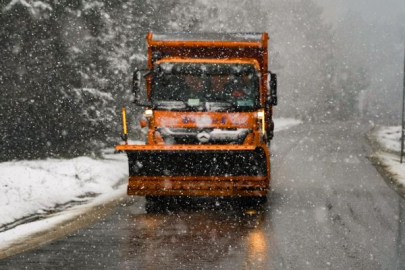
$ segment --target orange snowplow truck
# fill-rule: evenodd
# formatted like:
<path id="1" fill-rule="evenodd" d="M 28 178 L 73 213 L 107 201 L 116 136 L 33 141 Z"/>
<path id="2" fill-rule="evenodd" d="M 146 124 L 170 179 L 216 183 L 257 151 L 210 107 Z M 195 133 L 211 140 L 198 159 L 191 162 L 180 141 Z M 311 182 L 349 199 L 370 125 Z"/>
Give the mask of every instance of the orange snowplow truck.
<path id="1" fill-rule="evenodd" d="M 123 142 L 115 148 L 127 153 L 129 165 L 128 195 L 146 195 L 150 198 L 161 196 L 250 196 L 256 199 L 265 199 L 270 185 L 270 158 L 269 147 L 273 134 L 272 107 L 277 104 L 277 78 L 268 69 L 268 33 L 153 33 L 147 33 L 148 56 L 148 69 L 144 71 L 136 70 L 133 77 L 134 104 L 145 107 L 144 116 L 140 126 L 148 129 L 145 145 L 136 145 L 128 143 L 125 109 L 123 109 Z M 146 101 L 141 103 L 141 80 L 146 80 Z"/>

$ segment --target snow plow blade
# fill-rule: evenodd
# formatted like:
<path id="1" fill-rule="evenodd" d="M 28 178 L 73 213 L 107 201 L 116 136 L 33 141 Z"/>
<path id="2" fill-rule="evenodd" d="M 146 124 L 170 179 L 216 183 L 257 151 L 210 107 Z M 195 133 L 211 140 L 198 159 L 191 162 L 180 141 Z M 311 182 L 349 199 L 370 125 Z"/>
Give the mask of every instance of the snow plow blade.
<path id="1" fill-rule="evenodd" d="M 127 151 L 129 165 L 129 172 L 128 195 L 155 195 L 214 196 L 266 196 L 269 185 L 269 169 L 268 154 L 265 149 L 258 147 L 238 145 L 224 147 L 213 145 L 156 145 L 152 146 L 146 145 L 120 145 L 115 149 Z"/>

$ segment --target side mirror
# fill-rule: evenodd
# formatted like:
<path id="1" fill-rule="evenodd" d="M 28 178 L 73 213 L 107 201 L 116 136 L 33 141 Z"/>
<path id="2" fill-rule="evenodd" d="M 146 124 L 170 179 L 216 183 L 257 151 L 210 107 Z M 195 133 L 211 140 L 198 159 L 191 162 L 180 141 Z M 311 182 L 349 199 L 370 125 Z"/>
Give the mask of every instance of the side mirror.
<path id="1" fill-rule="evenodd" d="M 140 101 L 140 90 L 141 74 L 140 70 L 136 69 L 133 74 L 132 87 L 132 91 L 134 95 L 134 103 L 139 103 Z"/>
<path id="2" fill-rule="evenodd" d="M 272 73 L 270 73 L 270 91 L 271 103 L 274 107 L 275 106 L 278 104 L 277 91 L 277 75 Z"/>

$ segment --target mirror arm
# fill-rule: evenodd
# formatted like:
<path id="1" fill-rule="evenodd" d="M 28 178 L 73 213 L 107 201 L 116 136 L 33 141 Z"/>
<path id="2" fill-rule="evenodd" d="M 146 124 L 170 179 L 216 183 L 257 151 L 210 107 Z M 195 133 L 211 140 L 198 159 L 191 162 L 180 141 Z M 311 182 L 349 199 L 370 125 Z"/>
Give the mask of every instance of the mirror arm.
<path id="1" fill-rule="evenodd" d="M 151 75 L 153 71 L 151 70 L 141 70 L 144 71 L 148 71 L 146 73 L 141 76 L 144 78 L 145 78 L 150 75 Z"/>
<path id="2" fill-rule="evenodd" d="M 270 94 L 269 92 L 271 99 L 271 105 L 275 106 L 278 104 L 277 91 L 277 76 L 276 74 L 271 72 L 272 71 L 268 71 L 269 75 L 270 73 L 270 79 L 269 86 Z"/>
<path id="3" fill-rule="evenodd" d="M 145 107 L 149 107 L 152 105 L 150 104 L 144 104 L 140 103 L 140 86 L 142 76 L 143 78 L 151 74 L 152 74 L 152 70 L 146 69 L 138 69 L 136 68 L 133 73 L 132 84 L 132 90 L 134 97 L 134 99 L 133 103 L 138 106 Z M 141 72 L 145 72 L 146 70 L 146 73 L 145 74 L 141 74 Z"/>

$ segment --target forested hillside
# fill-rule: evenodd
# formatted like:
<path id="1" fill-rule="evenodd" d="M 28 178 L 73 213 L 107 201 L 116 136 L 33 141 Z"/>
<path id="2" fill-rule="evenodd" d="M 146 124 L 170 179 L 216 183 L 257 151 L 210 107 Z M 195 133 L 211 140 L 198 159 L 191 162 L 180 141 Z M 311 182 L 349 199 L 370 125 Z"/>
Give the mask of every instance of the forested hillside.
<path id="1" fill-rule="evenodd" d="M 56 156 L 70 157 L 86 154 L 96 154 L 101 148 L 114 145 L 120 134 L 120 108 L 124 105 L 129 107 L 132 121 L 140 111 L 131 104 L 130 79 L 135 66 L 145 66 L 145 34 L 149 31 L 219 31 L 224 32 L 247 31 L 268 31 L 271 37 L 271 70 L 279 74 L 280 105 L 277 109 L 277 115 L 313 120 L 322 120 L 332 116 L 347 119 L 356 115 L 358 94 L 368 86 L 368 78 L 364 68 L 354 65 L 347 65 L 341 61 L 344 52 L 331 27 L 321 20 L 322 9 L 311 0 L 279 1 L 215 1 L 211 0 L 175 1 L 131 1 L 127 0 L 111 1 L 64 1 L 0 0 L 0 58 L 2 63 L 0 67 L 0 97 L 1 160 L 42 158 Z M 347 80 L 351 83 L 349 90 L 345 89 Z M 136 132 L 132 124 L 132 135 Z"/>
<path id="2" fill-rule="evenodd" d="M 198 23 L 197 10 L 188 8 L 184 5 L 186 1 L 149 1 L 145 2 L 119 1 L 8 1 L 1 1 L 0 57 L 2 64 L 0 68 L 0 85 L 1 89 L 0 114 L 2 160 L 12 159 L 41 158 L 51 156 L 75 156 L 93 152 L 113 142 L 110 138 L 119 136 L 119 108 L 124 104 L 129 105 L 131 100 L 129 88 L 130 73 L 134 66 L 142 63 L 144 59 L 144 38 L 147 31 L 183 31 L 193 29 Z"/>

